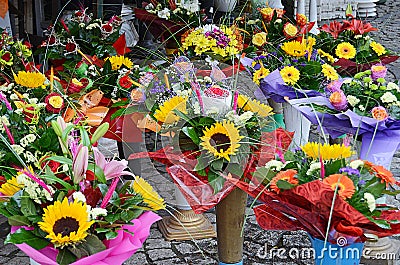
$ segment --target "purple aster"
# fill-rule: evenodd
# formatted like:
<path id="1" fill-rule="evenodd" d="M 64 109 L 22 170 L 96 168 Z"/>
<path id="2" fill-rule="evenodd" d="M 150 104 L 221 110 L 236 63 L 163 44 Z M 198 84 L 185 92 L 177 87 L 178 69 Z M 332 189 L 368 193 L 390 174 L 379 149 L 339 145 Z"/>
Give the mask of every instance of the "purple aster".
<path id="1" fill-rule="evenodd" d="M 358 169 L 354 169 L 350 167 L 343 167 L 345 168 L 340 168 L 339 171 L 341 173 L 347 173 L 349 175 L 355 175 L 359 176 L 360 175 L 360 171 Z"/>
<path id="2" fill-rule="evenodd" d="M 362 179 L 357 183 L 360 185 L 365 185 L 366 183 L 366 181 Z"/>

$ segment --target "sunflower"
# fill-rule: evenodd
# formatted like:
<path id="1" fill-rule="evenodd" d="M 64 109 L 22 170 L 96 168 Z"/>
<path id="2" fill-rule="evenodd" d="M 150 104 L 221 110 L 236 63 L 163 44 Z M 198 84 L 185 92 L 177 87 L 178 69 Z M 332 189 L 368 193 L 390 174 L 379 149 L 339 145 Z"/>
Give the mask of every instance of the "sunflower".
<path id="1" fill-rule="evenodd" d="M 343 199 L 351 198 L 353 195 L 355 191 L 355 187 L 353 182 L 350 178 L 345 175 L 341 174 L 333 174 L 323 179 L 323 183 L 328 185 L 330 186 L 332 190 L 336 190 L 336 186 L 338 190 L 338 195 Z"/>
<path id="2" fill-rule="evenodd" d="M 2 195 L 11 197 L 12 196 L 20 190 L 23 186 L 20 184 L 18 182 L 16 177 L 12 177 L 12 178 L 8 180 L 0 186 L 0 192 Z"/>
<path id="3" fill-rule="evenodd" d="M 167 124 L 171 124 L 175 122 L 179 121 L 179 116 L 177 116 L 174 112 L 175 109 L 180 111 L 184 113 L 186 113 L 186 104 L 187 98 L 185 98 L 181 96 L 175 96 L 170 99 L 166 101 L 160 106 L 158 110 L 155 111 L 154 116 L 157 120 Z"/>
<path id="4" fill-rule="evenodd" d="M 256 113 L 262 117 L 266 117 L 273 114 L 272 110 L 273 110 L 271 107 L 258 101 L 254 99 L 251 99 L 244 95 L 239 94 L 238 98 L 238 102 L 237 100 L 238 107 L 244 111 L 251 111 L 255 113 Z"/>
<path id="5" fill-rule="evenodd" d="M 325 52 L 321 49 L 318 49 L 318 54 L 322 57 L 326 58 L 329 61 L 327 62 L 333 63 L 335 62 L 335 58 L 331 55 L 330 54 Z"/>
<path id="6" fill-rule="evenodd" d="M 300 73 L 298 69 L 297 69 L 293 66 L 285 66 L 281 71 L 280 69 L 280 73 L 284 82 L 289 85 L 292 85 L 296 83 L 300 78 Z"/>
<path id="7" fill-rule="evenodd" d="M 145 204 L 152 210 L 155 211 L 163 209 L 165 209 L 165 203 L 164 201 L 159 195 L 156 191 L 154 191 L 152 186 L 142 178 L 138 176 L 136 176 L 134 181 L 133 184 L 133 188 L 136 193 L 141 195 Z"/>
<path id="8" fill-rule="evenodd" d="M 285 181 L 293 185 L 298 185 L 298 181 L 295 177 L 295 176 L 297 173 L 297 171 L 293 169 L 289 169 L 289 170 L 282 171 L 277 174 L 270 182 L 270 188 L 274 191 L 278 193 L 280 192 L 280 190 L 278 186 L 276 185 L 279 180 Z"/>
<path id="9" fill-rule="evenodd" d="M 343 42 L 338 45 L 335 52 L 337 57 L 346 59 L 350 59 L 354 58 L 356 54 L 356 50 L 354 46 L 351 44 L 347 42 Z"/>
<path id="10" fill-rule="evenodd" d="M 133 63 L 130 59 L 123 56 L 119 56 L 118 55 L 114 56 L 111 56 L 106 59 L 110 61 L 112 68 L 112 70 L 119 70 L 123 65 L 127 67 L 129 69 L 131 69 L 133 65 Z"/>
<path id="11" fill-rule="evenodd" d="M 304 56 L 307 50 L 307 44 L 305 41 L 301 42 L 297 41 L 292 41 L 288 42 L 285 42 L 281 47 L 281 49 L 287 53 L 288 55 L 296 57 L 300 57 Z"/>
<path id="12" fill-rule="evenodd" d="M 322 67 L 322 71 L 321 71 L 328 80 L 332 80 L 333 81 L 338 79 L 339 77 L 337 72 L 336 71 L 331 65 L 327 64 L 323 64 Z"/>
<path id="13" fill-rule="evenodd" d="M 201 137 L 202 142 L 201 144 L 203 148 L 211 153 L 218 158 L 224 158 L 230 162 L 230 155 L 235 155 L 237 150 L 240 146 L 239 142 L 243 137 L 239 133 L 238 129 L 236 128 L 234 124 L 229 121 L 224 120 L 223 122 L 217 122 L 212 126 L 203 130 L 204 136 Z"/>
<path id="14" fill-rule="evenodd" d="M 253 82 L 257 84 L 258 86 L 260 83 L 260 79 L 262 79 L 266 77 L 270 73 L 269 69 L 267 69 L 264 67 L 260 67 L 260 69 L 258 69 L 258 70 L 254 72 L 253 77 Z"/>
<path id="15" fill-rule="evenodd" d="M 386 53 L 386 49 L 380 44 L 374 41 L 370 43 L 370 46 L 375 53 L 379 56 L 380 56 Z"/>
<path id="16" fill-rule="evenodd" d="M 86 203 L 79 202 L 76 200 L 70 204 L 66 197 L 62 202 L 58 201 L 44 209 L 43 220 L 42 222 L 38 222 L 39 227 L 48 234 L 46 238 L 50 239 L 53 244 L 57 247 L 62 247 L 76 244 L 85 239 L 87 235 L 87 231 L 94 222 L 95 221 L 89 221 L 89 216 Z"/>
<path id="17" fill-rule="evenodd" d="M 324 144 L 313 142 L 309 142 L 302 146 L 301 147 L 302 151 L 309 157 L 310 157 L 316 160 L 316 159 L 320 159 L 320 157 L 324 160 L 334 160 L 338 159 L 347 158 L 351 156 L 353 154 L 351 150 L 351 147 L 346 147 L 345 145 L 341 144 L 336 144 L 332 145 L 328 144 Z"/>
<path id="18" fill-rule="evenodd" d="M 24 86 L 30 88 L 36 88 L 41 86 L 44 85 L 45 80 L 46 80 L 45 76 L 41 73 L 37 72 L 33 72 L 19 71 L 17 75 L 14 74 L 14 78 L 16 83 L 22 86 Z"/>

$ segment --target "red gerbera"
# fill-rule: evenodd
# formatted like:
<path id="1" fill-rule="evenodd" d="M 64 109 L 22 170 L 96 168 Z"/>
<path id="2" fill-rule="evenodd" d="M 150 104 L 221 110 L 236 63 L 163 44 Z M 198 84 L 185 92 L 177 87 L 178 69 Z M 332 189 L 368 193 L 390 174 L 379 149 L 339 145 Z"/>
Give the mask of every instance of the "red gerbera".
<path id="1" fill-rule="evenodd" d="M 128 89 L 132 87 L 133 83 L 131 82 L 131 78 L 127 75 L 126 75 L 122 77 L 118 80 L 120 86 L 123 88 Z"/>

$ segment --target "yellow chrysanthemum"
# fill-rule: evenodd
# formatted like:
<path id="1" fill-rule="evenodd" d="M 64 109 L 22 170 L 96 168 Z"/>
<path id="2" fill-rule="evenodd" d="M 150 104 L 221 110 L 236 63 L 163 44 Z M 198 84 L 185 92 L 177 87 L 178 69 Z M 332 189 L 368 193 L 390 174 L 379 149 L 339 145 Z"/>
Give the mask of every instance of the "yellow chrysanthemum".
<path id="1" fill-rule="evenodd" d="M 331 55 L 328 53 L 327 53 L 320 49 L 318 49 L 318 54 L 322 57 L 326 58 L 329 61 L 327 62 L 333 63 L 335 62 L 335 58 Z"/>
<path id="2" fill-rule="evenodd" d="M 202 141 L 201 146 L 206 150 L 212 154 L 217 158 L 224 158 L 229 161 L 231 155 L 235 155 L 237 151 L 240 146 L 239 141 L 244 137 L 240 136 L 240 135 L 238 130 L 232 122 L 224 120 L 223 122 L 217 122 L 212 126 L 203 130 L 204 135 L 200 138 Z"/>
<path id="3" fill-rule="evenodd" d="M 42 222 L 38 222 L 39 227 L 48 234 L 46 238 L 50 239 L 53 244 L 58 247 L 62 247 L 76 244 L 85 239 L 88 234 L 87 231 L 94 222 L 95 221 L 88 221 L 89 217 L 86 204 L 76 200 L 70 204 L 66 197 L 62 202 L 58 201 L 44 209 L 43 220 Z"/>
<path id="4" fill-rule="evenodd" d="M 254 99 L 253 100 L 244 95 L 239 94 L 237 102 L 238 108 L 242 109 L 245 111 L 251 111 L 255 113 L 256 113 L 262 117 L 266 117 L 273 114 L 272 110 L 274 110 L 269 106 L 264 104 Z"/>
<path id="5" fill-rule="evenodd" d="M 156 191 L 154 191 L 152 186 L 142 178 L 138 176 L 136 176 L 134 181 L 133 184 L 133 188 L 136 193 L 141 195 L 145 204 L 152 210 L 156 211 L 158 210 L 165 209 L 165 204 L 164 199 L 162 199 Z"/>
<path id="6" fill-rule="evenodd" d="M 11 197 L 12 196 L 20 190 L 24 186 L 20 184 L 19 184 L 16 177 L 12 177 L 12 178 L 8 180 L 3 184 L 2 184 L 0 188 L 0 192 L 3 196 L 7 196 Z"/>
<path id="7" fill-rule="evenodd" d="M 281 47 L 281 49 L 291 56 L 300 57 L 304 56 L 307 50 L 307 44 L 305 41 L 301 42 L 297 41 L 292 41 L 288 42 L 285 42 Z"/>
<path id="8" fill-rule="evenodd" d="M 300 74 L 299 70 L 292 66 L 287 66 L 280 70 L 280 73 L 284 82 L 289 85 L 292 85 L 296 83 L 300 78 Z"/>
<path id="9" fill-rule="evenodd" d="M 377 55 L 380 56 L 386 53 L 386 49 L 380 44 L 374 41 L 370 43 L 370 46 Z"/>
<path id="10" fill-rule="evenodd" d="M 351 150 L 351 147 L 348 147 L 342 144 L 334 144 L 332 145 L 328 144 L 324 144 L 313 142 L 308 142 L 308 143 L 300 147 L 307 156 L 317 160 L 321 157 L 323 161 L 324 160 L 334 160 L 338 159 L 347 158 L 351 156 L 353 154 Z"/>
<path id="11" fill-rule="evenodd" d="M 133 63 L 130 59 L 123 56 L 118 56 L 112 56 L 108 58 L 107 58 L 111 63 L 112 70 L 119 70 L 123 65 L 127 67 L 129 69 L 131 69 L 133 65 Z"/>
<path id="12" fill-rule="evenodd" d="M 335 51 L 337 57 L 346 59 L 350 59 L 354 58 L 356 54 L 356 50 L 354 46 L 351 44 L 347 42 L 343 42 L 338 45 Z"/>
<path id="13" fill-rule="evenodd" d="M 33 72 L 19 71 L 17 75 L 14 74 L 14 78 L 16 83 L 22 86 L 24 86 L 30 88 L 36 88 L 41 86 L 44 85 L 45 80 L 46 80 L 45 76 L 41 73 L 37 72 Z"/>
<path id="14" fill-rule="evenodd" d="M 178 121 L 179 120 L 179 116 L 177 116 L 174 112 L 175 109 L 180 111 L 186 114 L 187 113 L 186 106 L 187 98 L 185 98 L 181 96 L 175 96 L 170 99 L 166 101 L 160 106 L 159 110 L 156 110 L 154 117 L 159 121 L 167 124 L 171 124 Z"/>
<path id="15" fill-rule="evenodd" d="M 260 84 L 260 80 L 264 78 L 269 75 L 270 71 L 264 67 L 260 67 L 260 69 L 254 72 L 253 77 L 253 82 L 257 84 L 258 85 Z"/>
<path id="16" fill-rule="evenodd" d="M 339 76 L 336 70 L 331 65 L 327 64 L 323 64 L 322 67 L 322 72 L 327 79 L 333 81 L 338 79 L 339 77 Z"/>

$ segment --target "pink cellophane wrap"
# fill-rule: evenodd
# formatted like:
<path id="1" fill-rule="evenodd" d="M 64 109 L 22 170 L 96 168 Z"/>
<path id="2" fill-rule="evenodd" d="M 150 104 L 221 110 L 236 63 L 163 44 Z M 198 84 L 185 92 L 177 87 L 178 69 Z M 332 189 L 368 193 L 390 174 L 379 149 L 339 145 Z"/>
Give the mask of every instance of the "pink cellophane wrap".
<path id="1" fill-rule="evenodd" d="M 144 212 L 139 218 L 132 220 L 133 225 L 124 225 L 124 228 L 135 234 L 133 235 L 122 230 L 118 230 L 118 235 L 115 239 L 103 241 L 107 249 L 93 255 L 80 259 L 70 265 L 120 265 L 134 254 L 137 250 L 141 248 L 143 243 L 149 235 L 151 225 L 161 219 L 158 215 L 152 212 Z M 26 244 L 15 245 L 31 258 L 42 265 L 57 265 L 56 258 L 58 251 L 50 246 L 44 248 L 40 250 L 35 249 Z M 12 227 L 11 233 L 15 231 L 20 227 Z"/>

